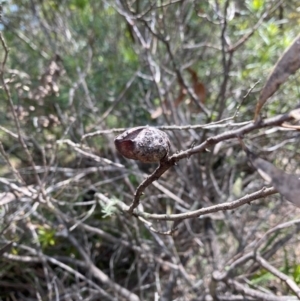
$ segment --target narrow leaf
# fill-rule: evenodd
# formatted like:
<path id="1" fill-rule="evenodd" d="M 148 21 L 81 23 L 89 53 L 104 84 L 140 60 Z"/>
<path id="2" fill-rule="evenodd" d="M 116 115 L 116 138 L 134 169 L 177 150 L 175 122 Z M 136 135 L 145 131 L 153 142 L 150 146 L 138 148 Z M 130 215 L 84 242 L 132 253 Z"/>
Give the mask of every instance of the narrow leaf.
<path id="1" fill-rule="evenodd" d="M 285 82 L 289 76 L 295 73 L 300 67 L 300 34 L 293 42 L 291 46 L 287 49 L 279 59 L 276 64 L 260 94 L 258 102 L 256 108 L 255 115 L 254 119 L 257 120 L 259 114 L 262 107 L 265 103 L 269 97 L 270 97 L 278 90 L 279 86 Z"/>
<path id="2" fill-rule="evenodd" d="M 246 150 L 249 159 L 252 164 L 257 170 L 264 180 L 272 184 L 284 198 L 294 204 L 298 207 L 300 207 L 300 175 L 288 174 L 281 170 L 277 168 L 269 162 L 258 157 L 254 154 L 248 150 Z"/>

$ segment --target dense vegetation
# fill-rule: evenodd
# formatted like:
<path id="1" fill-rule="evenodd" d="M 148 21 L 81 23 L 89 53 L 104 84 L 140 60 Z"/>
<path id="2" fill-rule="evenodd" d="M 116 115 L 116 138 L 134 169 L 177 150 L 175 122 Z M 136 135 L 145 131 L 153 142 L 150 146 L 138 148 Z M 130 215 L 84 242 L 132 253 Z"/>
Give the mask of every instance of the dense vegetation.
<path id="1" fill-rule="evenodd" d="M 282 170 L 295 174 L 300 173 L 299 128 L 282 127 L 282 119 L 299 105 L 300 90 L 299 73 L 292 74 L 261 109 L 259 123 L 252 124 L 259 94 L 276 62 L 300 32 L 300 5 L 298 0 L 204 0 L 7 0 L 1 2 L 0 89 L 0 300 L 132 300 L 187 300 L 270 300 L 299 300 L 300 266 L 300 211 L 260 177 L 247 158 L 244 145 Z M 147 164 L 123 158 L 115 149 L 114 138 L 126 129 L 147 124 L 167 132 L 171 143 L 170 159 L 160 164 Z M 128 209 L 134 200 L 142 202 L 133 211 Z"/>

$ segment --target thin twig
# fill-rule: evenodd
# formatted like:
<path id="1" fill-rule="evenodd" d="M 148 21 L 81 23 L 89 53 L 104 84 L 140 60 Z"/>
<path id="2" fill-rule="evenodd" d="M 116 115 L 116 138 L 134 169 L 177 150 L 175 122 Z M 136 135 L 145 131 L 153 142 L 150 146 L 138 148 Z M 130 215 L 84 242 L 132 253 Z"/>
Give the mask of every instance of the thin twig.
<path id="1" fill-rule="evenodd" d="M 172 131 L 176 131 L 203 129 L 214 129 L 219 128 L 234 127 L 238 127 L 246 125 L 252 122 L 253 121 L 246 121 L 237 123 L 229 122 L 228 121 L 232 120 L 235 118 L 235 114 L 234 116 L 226 118 L 223 119 L 218 121 L 205 124 L 189 125 L 171 125 L 167 126 L 163 125 L 161 126 L 152 126 L 154 127 L 161 130 Z M 106 135 L 114 133 L 114 134 L 123 132 L 128 129 L 126 128 L 114 128 L 116 129 L 102 130 L 97 131 L 89 133 L 88 133 L 82 136 L 81 141 L 85 140 L 85 139 L 97 136 Z"/>
<path id="2" fill-rule="evenodd" d="M 55 143 L 60 144 L 66 144 L 70 146 L 77 152 L 84 156 L 92 159 L 96 162 L 101 163 L 106 163 L 106 164 L 115 166 L 120 168 L 124 168 L 124 165 L 117 163 L 114 162 L 105 158 L 100 157 L 85 151 L 80 148 L 80 145 L 75 143 L 68 139 L 64 139 L 66 140 L 59 140 Z"/>
<path id="3" fill-rule="evenodd" d="M 278 8 L 284 1 L 282 0 L 280 1 L 278 1 L 274 6 L 273 2 L 268 9 L 262 15 L 257 22 L 253 27 L 252 30 L 239 39 L 234 45 L 230 46 L 228 50 L 227 51 L 231 53 L 235 51 L 245 43 L 255 32 L 261 25 L 266 18 L 270 16 L 273 12 L 275 12 Z"/>
<path id="4" fill-rule="evenodd" d="M 256 254 L 255 259 L 261 266 L 272 274 L 277 277 L 282 281 L 284 281 L 289 288 L 295 293 L 299 300 L 300 300 L 300 289 L 294 281 L 289 277 L 285 274 L 281 272 L 269 263 L 263 258 L 260 256 Z"/>
<path id="5" fill-rule="evenodd" d="M 177 163 L 180 159 L 188 158 L 192 155 L 203 152 L 219 142 L 240 137 L 255 130 L 271 126 L 281 125 L 283 122 L 288 121 L 293 119 L 291 112 L 286 114 L 281 115 L 254 123 L 252 123 L 238 129 L 230 131 L 211 137 L 207 138 L 204 142 L 199 145 L 173 155 L 161 162 L 154 172 L 149 176 L 140 184 L 136 190 L 132 203 L 129 207 L 129 213 L 133 213 L 133 211 L 138 205 L 141 197 L 145 189 L 154 181 L 159 179 L 166 171 Z"/>
<path id="6" fill-rule="evenodd" d="M 8 104 L 9 104 L 17 130 L 18 135 L 18 139 L 24 151 L 29 162 L 33 169 L 33 173 L 36 181 L 40 188 L 41 190 L 42 188 L 42 183 L 39 176 L 38 175 L 35 168 L 35 164 L 26 144 L 24 140 L 23 136 L 21 132 L 21 128 L 20 123 L 15 111 L 12 99 L 11 94 L 7 85 L 4 78 L 4 74 L 5 66 L 7 61 L 9 50 L 7 46 L 4 38 L 1 32 L 0 33 L 0 39 L 2 46 L 4 50 L 4 59 L 3 59 L 0 71 L 0 80 L 4 89 Z"/>
<path id="7" fill-rule="evenodd" d="M 167 220 L 171 221 L 187 219 L 194 218 L 216 212 L 228 210 L 232 210 L 258 199 L 266 197 L 273 194 L 278 192 L 273 188 L 263 188 L 260 190 L 253 193 L 247 195 L 237 200 L 231 202 L 227 202 L 196 210 L 183 213 L 175 214 L 167 215 L 169 214 L 152 214 L 136 210 L 132 211 L 135 216 L 140 216 L 147 219 L 158 220 Z M 123 205 L 122 208 L 125 211 L 131 212 L 130 209 Z"/>

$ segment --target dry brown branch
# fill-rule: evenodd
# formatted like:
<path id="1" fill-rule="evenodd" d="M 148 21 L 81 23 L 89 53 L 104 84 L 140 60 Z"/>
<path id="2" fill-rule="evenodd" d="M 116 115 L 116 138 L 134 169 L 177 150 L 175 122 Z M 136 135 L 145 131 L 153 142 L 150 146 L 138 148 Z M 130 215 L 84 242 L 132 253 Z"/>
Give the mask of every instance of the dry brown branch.
<path id="1" fill-rule="evenodd" d="M 257 254 L 255 257 L 255 259 L 260 265 L 275 276 L 279 278 L 281 281 L 285 282 L 288 287 L 293 291 L 300 301 L 300 289 L 294 281 L 289 277 L 285 274 L 281 272 L 269 263 L 263 258 Z"/>
<path id="2" fill-rule="evenodd" d="M 171 167 L 177 163 L 180 159 L 188 158 L 192 155 L 202 152 L 219 142 L 240 137 L 242 137 L 247 134 L 255 130 L 267 127 L 274 126 L 278 126 L 285 122 L 293 119 L 289 113 L 283 115 L 264 120 L 254 123 L 247 125 L 236 130 L 229 131 L 212 137 L 207 138 L 203 143 L 199 145 L 182 152 L 173 155 L 168 158 L 160 163 L 156 170 L 139 185 L 135 193 L 133 201 L 129 208 L 129 213 L 132 213 L 134 209 L 138 206 L 140 198 L 146 188 L 153 182 L 157 180 Z"/>
<path id="3" fill-rule="evenodd" d="M 251 194 L 249 194 L 237 200 L 230 202 L 223 203 L 209 207 L 200 209 L 193 211 L 189 211 L 184 213 L 168 215 L 168 214 L 154 214 L 138 211 L 140 210 L 134 210 L 133 213 L 135 216 L 139 216 L 147 219 L 158 220 L 172 220 L 172 221 L 198 217 L 201 216 L 220 211 L 228 210 L 232 210 L 241 206 L 249 203 L 252 201 L 271 195 L 278 192 L 273 188 L 262 188 L 262 189 Z M 123 203 L 119 203 L 121 210 L 126 212 L 126 211 L 130 212 L 130 208 Z"/>
<path id="4" fill-rule="evenodd" d="M 231 280 L 229 278 L 228 283 L 232 286 L 239 292 L 240 292 L 245 295 L 254 298 L 256 298 L 256 300 L 267 301 L 291 301 L 298 300 L 298 298 L 297 297 L 289 296 L 283 296 L 279 297 L 273 294 L 269 293 L 269 294 L 250 288 L 249 287 L 238 282 L 239 281 Z"/>
<path id="5" fill-rule="evenodd" d="M 120 168 L 124 168 L 124 166 L 118 163 L 112 162 L 112 161 L 105 158 L 102 158 L 95 155 L 89 152 L 87 152 L 81 149 L 79 145 L 67 139 L 68 140 L 59 140 L 58 139 L 57 144 L 66 144 L 72 147 L 74 150 L 82 155 L 83 155 L 92 159 L 96 162 L 100 163 L 104 163 L 115 166 Z"/>
<path id="6" fill-rule="evenodd" d="M 296 27 L 299 13 L 295 1 L 269 0 L 266 5 L 258 1 L 219 1 L 167 0 L 157 1 L 75 1 L 63 6 L 45 1 L 28 1 L 22 5 L 5 5 L 0 44 L 0 95 L 2 99 L 0 138 L 0 297 L 8 301 L 25 300 L 63 300 L 84 301 L 150 300 L 289 301 L 299 300 L 299 210 L 282 198 L 278 187 L 267 187 L 247 158 L 239 142 L 244 140 L 254 154 L 289 174 L 299 175 L 299 131 L 300 110 L 291 111 L 297 101 L 297 76 L 279 92 L 279 99 L 274 99 L 263 117 L 255 123 L 251 120 L 259 92 L 258 82 L 291 37 L 297 35 Z M 148 164 L 124 158 L 115 148 L 113 137 L 120 133 L 147 124 L 168 134 L 171 147 L 168 157 Z M 166 106 L 155 121 L 150 114 L 165 101 Z M 55 61 L 48 61 L 57 54 L 61 58 L 64 68 Z M 206 96 L 205 105 L 198 101 Z"/>
<path id="7" fill-rule="evenodd" d="M 41 180 L 37 173 L 35 169 L 35 165 L 34 161 L 24 140 L 19 120 L 16 114 L 13 103 L 10 91 L 4 77 L 5 67 L 8 57 L 9 50 L 7 46 L 4 38 L 1 32 L 0 33 L 0 38 L 1 44 L 4 50 L 4 58 L 1 65 L 0 74 L 0 80 L 5 92 L 6 98 L 7 101 L 11 110 L 17 131 L 18 135 L 18 139 L 26 155 L 29 162 L 33 169 L 36 182 L 39 186 L 42 191 L 43 189 Z"/>
<path id="8" fill-rule="evenodd" d="M 116 283 L 115 283 L 105 274 L 98 268 L 94 265 L 89 256 L 82 248 L 78 242 L 74 237 L 74 236 L 68 232 L 67 237 L 70 241 L 77 249 L 85 261 L 88 269 L 92 275 L 102 283 L 109 286 L 114 292 L 115 294 L 120 295 L 130 301 L 139 301 L 140 299 L 138 296 L 124 288 Z"/>

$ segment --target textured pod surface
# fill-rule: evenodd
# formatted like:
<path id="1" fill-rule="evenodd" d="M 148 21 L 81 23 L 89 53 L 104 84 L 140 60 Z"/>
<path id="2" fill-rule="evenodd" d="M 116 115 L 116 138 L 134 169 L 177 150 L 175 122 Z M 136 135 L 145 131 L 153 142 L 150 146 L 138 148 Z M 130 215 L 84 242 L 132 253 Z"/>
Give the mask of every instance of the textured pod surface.
<path id="1" fill-rule="evenodd" d="M 115 138 L 114 142 L 117 149 L 123 156 L 129 159 L 138 160 L 145 163 L 151 163 L 158 162 L 167 156 L 169 152 L 170 148 L 170 142 L 168 136 L 163 132 L 155 128 L 151 127 L 137 127 L 128 130 L 123 133 Z"/>

